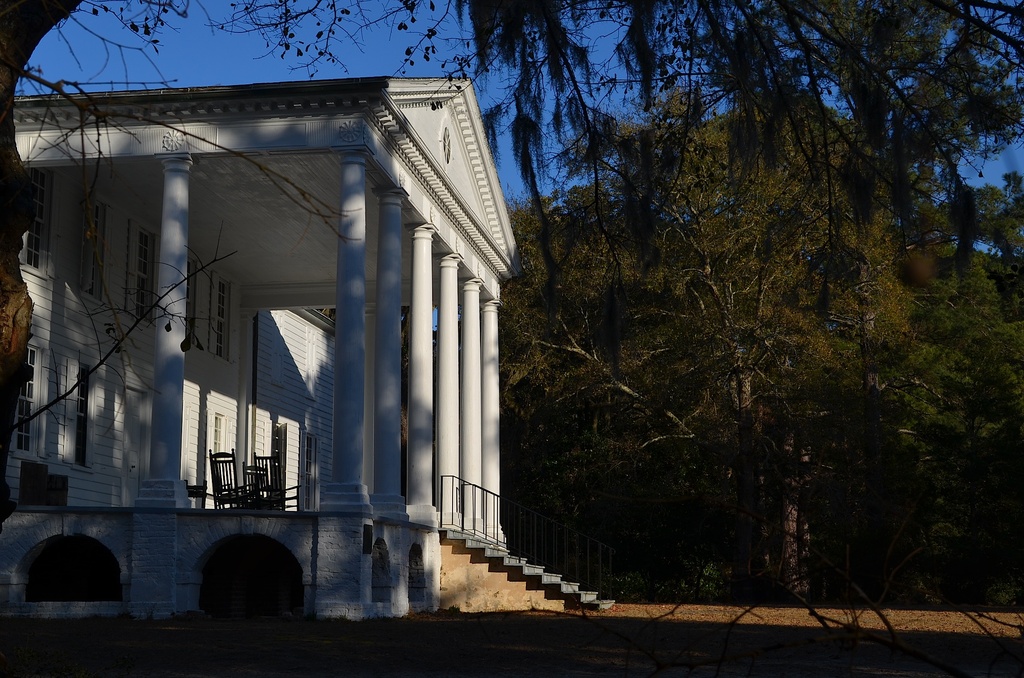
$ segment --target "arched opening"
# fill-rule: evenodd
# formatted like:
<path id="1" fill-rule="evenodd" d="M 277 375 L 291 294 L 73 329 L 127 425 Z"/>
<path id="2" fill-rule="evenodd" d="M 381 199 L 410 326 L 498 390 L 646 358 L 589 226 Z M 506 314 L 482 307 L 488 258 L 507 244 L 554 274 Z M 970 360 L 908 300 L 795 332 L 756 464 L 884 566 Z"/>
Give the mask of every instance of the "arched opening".
<path id="1" fill-rule="evenodd" d="M 422 549 L 420 545 L 415 544 L 410 548 L 409 557 L 408 594 L 410 603 L 421 603 L 425 601 L 426 595 L 426 580 Z"/>
<path id="2" fill-rule="evenodd" d="M 211 616 L 234 618 L 283 615 L 302 612 L 303 600 L 302 569 L 293 554 L 279 542 L 263 535 L 237 536 L 222 544 L 210 558 L 203 569 L 203 580 L 200 590 L 199 607 Z"/>
<path id="3" fill-rule="evenodd" d="M 390 560 L 388 548 L 384 539 L 378 538 L 373 545 L 371 557 L 372 561 L 371 577 L 373 602 L 389 602 L 391 598 L 391 585 Z"/>
<path id="4" fill-rule="evenodd" d="M 122 601 L 122 589 L 120 579 L 120 568 L 116 558 L 105 545 L 90 537 L 78 535 L 58 538 L 44 547 L 29 569 L 25 597 L 27 602 L 59 601 L 66 602 Z"/>

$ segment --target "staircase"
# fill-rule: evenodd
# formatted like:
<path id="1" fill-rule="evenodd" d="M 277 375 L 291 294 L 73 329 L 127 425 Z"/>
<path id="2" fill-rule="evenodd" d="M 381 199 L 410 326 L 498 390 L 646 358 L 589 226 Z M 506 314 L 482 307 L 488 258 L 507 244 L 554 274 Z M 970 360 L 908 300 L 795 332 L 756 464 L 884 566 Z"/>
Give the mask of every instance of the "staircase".
<path id="1" fill-rule="evenodd" d="M 443 545 L 449 544 L 453 558 L 459 556 L 512 582 L 520 582 L 534 595 L 529 603 L 518 602 L 521 607 L 538 607 L 536 595 L 541 595 L 544 602 L 553 601 L 567 608 L 606 609 L 614 603 L 607 596 L 613 551 L 610 547 L 522 506 L 454 476 L 443 476 L 442 481 L 440 531 Z M 496 588 L 498 580 L 492 579 L 488 588 Z M 503 609 L 514 609 L 516 603 L 507 603 Z M 493 597 L 502 595 L 494 590 Z M 461 586 L 471 586 L 460 580 Z"/>

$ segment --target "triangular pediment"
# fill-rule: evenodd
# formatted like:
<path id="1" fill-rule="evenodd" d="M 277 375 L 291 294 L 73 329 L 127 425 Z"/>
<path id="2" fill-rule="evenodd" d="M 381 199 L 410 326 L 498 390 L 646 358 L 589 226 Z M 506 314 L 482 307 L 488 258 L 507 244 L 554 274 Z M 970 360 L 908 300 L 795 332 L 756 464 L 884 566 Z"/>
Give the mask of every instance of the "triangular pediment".
<path id="1" fill-rule="evenodd" d="M 507 216 L 504 196 L 486 137 L 484 125 L 474 93 L 468 81 L 437 79 L 401 79 L 389 81 L 388 93 L 406 119 L 439 172 L 448 179 L 478 222 L 487 225 L 487 234 L 496 248 L 515 261 L 515 242 Z"/>

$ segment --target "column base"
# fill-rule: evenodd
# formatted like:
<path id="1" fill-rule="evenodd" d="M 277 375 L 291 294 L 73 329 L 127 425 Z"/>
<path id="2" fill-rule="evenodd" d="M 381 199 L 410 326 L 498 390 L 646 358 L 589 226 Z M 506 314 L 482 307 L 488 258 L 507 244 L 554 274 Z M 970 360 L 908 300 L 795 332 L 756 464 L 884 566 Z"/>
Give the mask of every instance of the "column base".
<path id="1" fill-rule="evenodd" d="M 404 497 L 400 495 L 392 495 L 374 494 L 370 499 L 373 509 L 374 515 L 385 518 L 402 521 L 408 521 L 409 517 Z"/>
<path id="2" fill-rule="evenodd" d="M 370 510 L 370 501 L 366 486 L 360 483 L 328 483 L 321 487 L 320 512 L 347 511 L 357 511 L 364 512 L 369 516 Z"/>
<path id="3" fill-rule="evenodd" d="M 188 508 L 190 505 L 185 480 L 156 480 L 142 480 L 134 505 L 141 508 Z"/>
<path id="4" fill-rule="evenodd" d="M 461 513 L 457 512 L 454 512 L 450 511 L 440 513 L 440 523 L 439 527 L 442 529 L 447 529 L 463 531 L 464 527 L 472 527 L 463 525 L 463 517 Z"/>
<path id="5" fill-rule="evenodd" d="M 427 527 L 435 530 L 438 526 L 438 513 L 436 508 L 432 505 L 428 504 L 422 505 L 409 505 L 406 508 L 410 522 Z"/>

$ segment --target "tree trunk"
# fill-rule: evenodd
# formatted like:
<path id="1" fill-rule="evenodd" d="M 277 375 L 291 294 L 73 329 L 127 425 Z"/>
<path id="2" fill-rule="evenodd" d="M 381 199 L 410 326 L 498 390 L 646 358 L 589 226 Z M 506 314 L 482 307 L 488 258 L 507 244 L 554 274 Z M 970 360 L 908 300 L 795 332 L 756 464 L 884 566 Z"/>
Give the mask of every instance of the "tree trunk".
<path id="1" fill-rule="evenodd" d="M 733 466 L 736 484 L 737 507 L 732 578 L 732 595 L 739 602 L 751 601 L 754 595 L 754 571 L 752 565 L 753 553 L 754 519 L 757 497 L 757 471 L 754 456 L 754 421 L 752 405 L 752 373 L 746 368 L 737 368 L 733 374 L 738 441 L 737 453 Z"/>
<path id="2" fill-rule="evenodd" d="M 867 496 L 866 511 L 869 531 L 876 532 L 883 528 L 886 509 L 886 497 L 882 456 L 882 415 L 880 378 L 876 352 L 876 341 L 874 335 L 876 314 L 872 305 L 874 301 L 865 294 L 860 298 L 860 348 L 862 363 L 862 379 L 864 406 L 864 421 L 863 438 Z M 871 275 L 864 264 L 861 273 L 862 283 L 866 282 Z"/>
<path id="3" fill-rule="evenodd" d="M 81 0 L 2 0 L 0 4 L 0 471 L 0 527 L 14 509 L 6 479 L 9 451 L 20 390 L 27 377 L 24 369 L 31 326 L 32 302 L 21 274 L 19 257 L 23 236 L 34 219 L 34 204 L 31 180 L 16 148 L 13 107 L 16 85 L 29 58 L 43 36 L 68 16 Z"/>
<path id="4" fill-rule="evenodd" d="M 806 498 L 805 490 L 807 479 L 806 469 L 809 464 L 809 451 L 805 448 L 796 460 L 795 455 L 794 435 L 790 430 L 785 437 L 783 447 L 787 468 L 792 469 L 783 480 L 784 488 L 782 503 L 782 541 L 779 578 L 782 585 L 797 596 L 806 598 L 809 592 L 809 583 L 807 571 L 807 545 L 808 533 L 804 502 Z"/>

